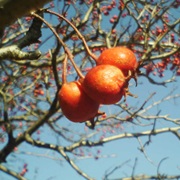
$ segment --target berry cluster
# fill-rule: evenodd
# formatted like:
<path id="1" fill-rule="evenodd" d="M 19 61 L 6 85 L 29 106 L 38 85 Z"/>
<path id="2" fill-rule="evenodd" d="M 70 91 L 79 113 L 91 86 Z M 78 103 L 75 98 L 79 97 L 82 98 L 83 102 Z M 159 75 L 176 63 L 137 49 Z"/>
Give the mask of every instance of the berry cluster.
<path id="1" fill-rule="evenodd" d="M 137 63 L 135 55 L 132 51 L 125 47 L 115 47 L 104 50 L 96 61 L 96 66 L 89 70 L 85 77 L 81 77 L 78 81 L 68 82 L 63 83 L 58 95 L 59 95 L 59 100 L 62 112 L 70 121 L 77 122 L 82 122 L 93 119 L 96 116 L 102 114 L 98 111 L 100 104 L 112 104 L 116 103 L 121 100 L 122 97 L 127 95 L 128 90 L 128 82 L 133 76 L 135 72 L 137 67 Z"/>

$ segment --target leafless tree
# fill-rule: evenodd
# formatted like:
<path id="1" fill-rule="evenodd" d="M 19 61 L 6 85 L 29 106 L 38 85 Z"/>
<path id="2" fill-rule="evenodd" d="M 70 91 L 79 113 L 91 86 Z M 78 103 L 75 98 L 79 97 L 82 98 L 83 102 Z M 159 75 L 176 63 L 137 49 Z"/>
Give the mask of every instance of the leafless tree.
<path id="1" fill-rule="evenodd" d="M 132 139 L 138 142 L 139 151 L 149 163 L 153 163 L 153 159 L 147 153 L 148 147 L 153 144 L 152 137 L 158 137 L 162 134 L 171 134 L 180 141 L 180 119 L 179 114 L 175 115 L 173 113 L 177 112 L 178 101 L 180 97 L 178 82 L 178 77 L 180 73 L 180 0 L 151 0 L 147 1 L 139 0 L 114 0 L 110 1 L 100 0 L 59 0 L 50 2 L 46 0 L 32 1 L 18 0 L 0 0 L 0 7 L 1 36 L 0 53 L 0 126 L 0 170 L 5 173 L 17 179 L 28 179 L 28 160 L 19 161 L 20 171 L 12 165 L 11 158 L 17 161 L 23 153 L 25 157 L 36 156 L 59 161 L 65 161 L 81 176 L 86 179 L 96 178 L 77 165 L 76 160 L 92 158 L 98 159 L 103 158 L 110 158 L 117 155 L 103 155 L 98 151 L 96 155 L 89 155 L 88 153 L 102 146 L 111 142 Z M 117 46 L 126 46 L 134 52 L 139 63 L 138 68 L 137 88 L 134 80 L 130 81 L 129 91 L 135 92 L 138 98 L 128 97 L 111 106 L 102 105 L 100 109 L 106 113 L 94 118 L 94 128 L 89 120 L 84 123 L 74 123 L 65 118 L 58 101 L 58 93 L 62 85 L 63 61 L 67 55 L 69 61 L 67 70 L 68 81 L 77 80 L 78 76 L 71 62 L 75 62 L 82 74 L 86 74 L 95 64 L 95 60 L 104 49 Z M 165 159 L 161 160 L 157 166 L 157 173 L 152 175 L 136 173 L 137 161 L 131 164 L 132 173 L 125 176 L 119 176 L 118 179 L 179 179 L 180 175 L 162 174 L 159 170 Z M 112 175 L 124 166 L 130 163 L 127 156 L 127 161 L 123 162 L 102 174 L 106 180 L 110 180 Z M 44 150 L 57 153 L 59 157 L 47 154 Z M 31 149 L 39 149 L 37 153 Z M 151 87 L 155 90 L 151 92 Z M 166 87 L 167 93 L 164 93 Z"/>

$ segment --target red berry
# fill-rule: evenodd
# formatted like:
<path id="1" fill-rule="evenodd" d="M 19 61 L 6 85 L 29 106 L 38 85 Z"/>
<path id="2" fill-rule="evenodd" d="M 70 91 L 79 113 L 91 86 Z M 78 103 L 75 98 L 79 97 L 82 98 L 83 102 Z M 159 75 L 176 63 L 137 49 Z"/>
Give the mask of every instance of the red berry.
<path id="1" fill-rule="evenodd" d="M 78 81 L 73 81 L 75 82 L 71 82 L 63 84 L 59 92 L 59 98 L 60 106 L 64 115 L 71 121 L 76 122 L 83 122 L 92 118 L 95 117 L 98 111 L 99 107 L 99 103 L 96 102 L 89 97 L 83 90 L 80 82 Z"/>
<path id="2" fill-rule="evenodd" d="M 137 65 L 136 57 L 134 53 L 129 49 L 125 47 L 112 47 L 114 48 L 110 48 L 103 51 L 99 57 L 97 61 L 97 65 L 108 64 L 113 65 L 119 68 L 126 76 L 128 75 L 128 71 L 134 71 L 136 69 Z"/>
<path id="3" fill-rule="evenodd" d="M 86 93 L 94 100 L 101 104 L 113 104 L 117 102 L 121 99 L 124 94 L 124 89 L 126 82 L 125 83 L 125 78 L 121 70 L 114 66 L 110 65 L 100 65 L 93 68 L 89 71 L 85 77 L 85 78 L 82 83 L 82 85 Z"/>

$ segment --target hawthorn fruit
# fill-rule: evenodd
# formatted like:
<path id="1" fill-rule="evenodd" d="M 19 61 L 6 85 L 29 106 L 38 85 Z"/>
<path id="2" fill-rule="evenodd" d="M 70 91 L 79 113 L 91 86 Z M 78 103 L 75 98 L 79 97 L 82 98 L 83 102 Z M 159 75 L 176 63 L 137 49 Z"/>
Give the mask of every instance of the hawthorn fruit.
<path id="1" fill-rule="evenodd" d="M 134 72 L 136 70 L 137 66 L 137 62 L 135 54 L 131 50 L 126 47 L 122 46 L 118 46 L 116 47 L 110 48 L 103 51 L 97 60 L 97 65 L 107 64 L 112 65 L 117 67 L 123 72 L 125 76 L 127 76 L 129 75 L 129 71 Z"/>
<path id="2" fill-rule="evenodd" d="M 125 87 L 127 87 L 126 79 L 125 78 L 121 70 L 118 68 L 114 66 L 110 65 L 100 65 L 93 68 L 87 73 L 85 77 L 82 81 L 82 85 L 84 89 L 84 90 L 87 94 L 89 96 L 95 101 L 96 101 L 100 104 L 113 104 L 119 102 L 122 97 L 125 93 Z"/>
<path id="3" fill-rule="evenodd" d="M 74 81 L 72 82 L 64 83 L 61 88 L 58 94 L 60 106 L 63 113 L 70 121 L 75 122 L 83 122 L 95 117 L 98 113 L 99 105 L 100 104 L 90 98 L 83 90 L 81 83 L 78 81 Z"/>

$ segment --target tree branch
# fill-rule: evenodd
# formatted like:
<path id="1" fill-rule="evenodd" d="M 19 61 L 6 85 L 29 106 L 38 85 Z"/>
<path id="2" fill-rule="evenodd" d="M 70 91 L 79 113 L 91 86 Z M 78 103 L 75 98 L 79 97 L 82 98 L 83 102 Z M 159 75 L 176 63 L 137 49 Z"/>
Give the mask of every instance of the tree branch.
<path id="1" fill-rule="evenodd" d="M 7 174 L 10 175 L 15 178 L 21 180 L 25 180 L 27 179 L 23 177 L 17 173 L 13 171 L 8 169 L 4 166 L 0 164 L 0 171 L 2 171 Z"/>
<path id="2" fill-rule="evenodd" d="M 29 59 L 30 60 L 34 60 L 38 59 L 41 55 L 41 52 L 39 50 L 30 52 L 25 52 L 21 51 L 21 50 L 17 45 L 14 45 L 6 47 L 0 49 L 0 60 L 8 59 L 23 60 Z"/>
<path id="3" fill-rule="evenodd" d="M 33 11 L 37 11 L 38 9 L 44 7 L 42 6 L 51 0 L 29 0 L 31 1 L 23 0 L 1 0 L 0 6 L 1 4 L 0 14 L 0 18 L 1 26 L 0 30 L 2 31 L 3 29 L 16 21 L 17 19 L 22 17 L 26 15 L 31 13 Z"/>
<path id="4" fill-rule="evenodd" d="M 23 48 L 31 44 L 38 42 L 38 40 L 41 36 L 41 32 L 42 20 L 41 22 L 38 18 L 34 18 L 32 24 L 29 29 L 25 36 L 17 41 L 14 45 L 9 46 L 1 48 L 0 51 L 0 60 L 7 59 L 24 60 L 28 59 L 31 60 L 37 59 L 41 56 L 41 52 L 38 50 L 30 52 L 25 52 L 21 50 Z M 43 16 L 43 13 L 40 13 L 41 16 Z"/>
<path id="5" fill-rule="evenodd" d="M 143 136 L 155 135 L 164 133 L 169 132 L 173 133 L 179 140 L 180 138 L 180 134 L 176 132 L 180 130 L 180 127 L 174 127 L 172 128 L 167 128 L 157 129 L 152 131 L 152 130 L 136 133 L 126 133 L 120 134 L 113 136 L 105 138 L 102 139 L 98 141 L 94 141 L 94 142 L 86 140 L 80 141 L 71 145 L 71 146 L 65 148 L 65 151 L 71 151 L 81 146 L 81 147 L 86 146 L 88 147 L 97 146 L 103 145 L 105 143 L 120 139 L 129 138 L 135 138 Z"/>

